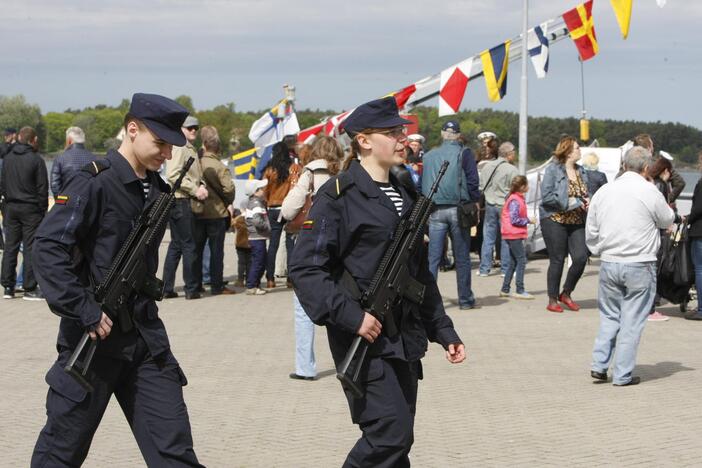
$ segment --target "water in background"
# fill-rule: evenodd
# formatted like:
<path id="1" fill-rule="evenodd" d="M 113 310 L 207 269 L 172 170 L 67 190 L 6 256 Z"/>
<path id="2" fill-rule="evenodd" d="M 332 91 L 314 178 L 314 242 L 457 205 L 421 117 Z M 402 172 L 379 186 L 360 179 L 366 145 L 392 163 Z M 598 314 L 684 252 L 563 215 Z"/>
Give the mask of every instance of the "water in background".
<path id="1" fill-rule="evenodd" d="M 685 171 L 687 172 L 680 172 L 680 174 L 684 179 L 686 183 L 685 188 L 683 192 L 692 194 L 697 183 L 700 180 L 701 174 L 700 172 Z"/>

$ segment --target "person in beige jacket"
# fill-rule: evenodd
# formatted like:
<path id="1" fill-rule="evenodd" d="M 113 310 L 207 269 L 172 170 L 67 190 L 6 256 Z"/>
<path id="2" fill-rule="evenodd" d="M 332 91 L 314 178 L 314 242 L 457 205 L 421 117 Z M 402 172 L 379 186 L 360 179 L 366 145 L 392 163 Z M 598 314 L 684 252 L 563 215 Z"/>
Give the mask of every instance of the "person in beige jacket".
<path id="1" fill-rule="evenodd" d="M 313 196 L 324 183 L 339 172 L 340 163 L 343 158 L 343 150 L 336 140 L 328 136 L 318 136 L 313 143 L 309 162 L 303 161 L 304 168 L 296 184 L 292 187 L 283 201 L 281 211 L 283 218 L 287 220 L 293 220 L 304 207 L 307 195 L 311 192 Z M 295 366 L 295 372 L 290 374 L 290 378 L 298 380 L 315 380 L 317 375 L 314 351 L 314 325 L 303 309 L 296 295 L 293 293 L 293 302 L 295 317 L 295 337 L 296 343 Z"/>
<path id="2" fill-rule="evenodd" d="M 232 177 L 228 169 L 220 160 L 218 156 L 221 150 L 221 142 L 216 128 L 209 126 L 201 128 L 200 134 L 204 149 L 204 153 L 199 162 L 202 173 L 202 178 L 208 191 L 208 196 L 204 201 L 204 207 L 201 214 L 196 215 L 193 227 L 198 256 L 198 260 L 195 267 L 198 280 L 198 290 L 202 285 L 202 257 L 205 243 L 209 241 L 210 257 L 211 295 L 234 294 L 235 291 L 225 288 L 223 279 L 224 243 L 226 233 L 230 224 L 228 207 L 233 201 L 235 197 L 235 189 Z"/>
<path id="3" fill-rule="evenodd" d="M 197 258 L 196 244 L 193 234 L 193 214 L 191 208 L 191 199 L 205 200 L 208 196 L 208 192 L 202 181 L 202 176 L 199 164 L 193 163 L 183 179 L 180 188 L 175 195 L 175 202 L 170 214 L 169 224 L 170 230 L 170 241 L 165 259 L 163 277 L 165 298 L 173 298 L 179 296 L 174 290 L 175 274 L 182 255 L 183 263 L 182 272 L 186 299 L 196 299 L 200 297 L 195 269 Z M 194 117 L 188 115 L 182 127 L 182 131 L 186 138 L 186 145 L 182 147 L 174 147 L 172 151 L 172 158 L 166 163 L 166 181 L 173 186 L 187 160 L 192 156 L 197 162 L 198 156 L 193 144 L 197 136 L 199 121 Z"/>

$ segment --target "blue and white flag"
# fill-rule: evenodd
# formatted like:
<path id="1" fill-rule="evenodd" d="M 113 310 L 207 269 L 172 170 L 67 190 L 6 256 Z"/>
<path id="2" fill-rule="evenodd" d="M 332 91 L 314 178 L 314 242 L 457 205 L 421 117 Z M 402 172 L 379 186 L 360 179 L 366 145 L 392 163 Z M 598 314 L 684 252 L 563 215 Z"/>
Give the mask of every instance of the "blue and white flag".
<path id="1" fill-rule="evenodd" d="M 547 23 L 544 23 L 528 31 L 527 36 L 527 46 L 529 54 L 537 76 L 539 78 L 544 78 L 548 72 L 549 60 L 549 42 L 546 36 L 547 34 Z"/>
<path id="2" fill-rule="evenodd" d="M 296 115 L 291 101 L 283 99 L 270 110 L 253 123 L 249 133 L 249 138 L 259 150 L 259 157 L 264 149 L 282 140 L 285 136 L 298 134 L 300 129 Z"/>

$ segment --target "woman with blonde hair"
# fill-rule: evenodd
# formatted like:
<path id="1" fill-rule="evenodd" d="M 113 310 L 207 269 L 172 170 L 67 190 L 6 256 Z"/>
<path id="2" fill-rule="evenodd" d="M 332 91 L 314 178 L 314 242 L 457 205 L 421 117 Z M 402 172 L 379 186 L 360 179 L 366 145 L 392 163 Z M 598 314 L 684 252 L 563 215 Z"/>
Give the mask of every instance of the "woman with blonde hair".
<path id="1" fill-rule="evenodd" d="M 606 184 L 608 182 L 606 174 L 598 170 L 599 158 L 597 154 L 593 152 L 589 152 L 583 157 L 581 163 L 583 168 L 587 171 L 588 181 L 587 183 L 589 196 L 592 198 L 599 188 Z"/>
<path id="2" fill-rule="evenodd" d="M 314 197 L 319 188 L 331 177 L 339 172 L 341 161 L 344 155 L 342 147 L 334 138 L 327 136 L 318 136 L 311 146 L 305 145 L 307 149 L 299 153 L 303 158 L 304 168 L 297 182 L 291 189 L 283 201 L 281 208 L 283 218 L 291 222 L 304 209 L 308 195 Z M 305 312 L 296 294 L 293 294 L 293 301 L 295 316 L 295 372 L 290 374 L 290 378 L 300 380 L 315 380 L 317 375 L 314 348 L 314 325 Z"/>

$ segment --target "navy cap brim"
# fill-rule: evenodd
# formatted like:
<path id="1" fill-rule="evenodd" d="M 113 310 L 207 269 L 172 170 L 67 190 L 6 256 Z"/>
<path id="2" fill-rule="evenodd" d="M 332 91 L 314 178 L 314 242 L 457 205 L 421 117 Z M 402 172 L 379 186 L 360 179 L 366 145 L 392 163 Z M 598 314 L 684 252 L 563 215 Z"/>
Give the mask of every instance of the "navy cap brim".
<path id="1" fill-rule="evenodd" d="M 186 139 L 180 128 L 177 130 L 172 129 L 159 122 L 148 119 L 142 119 L 143 124 L 161 139 L 172 145 L 180 147 L 186 145 Z"/>
<path id="2" fill-rule="evenodd" d="M 390 128 L 412 124 L 415 122 L 403 118 L 399 116 L 393 116 L 381 121 L 374 124 L 372 128 L 376 128 L 383 129 Z M 345 128 L 345 131 L 351 136 L 355 135 L 361 132 L 366 129 L 353 129 Z"/>

